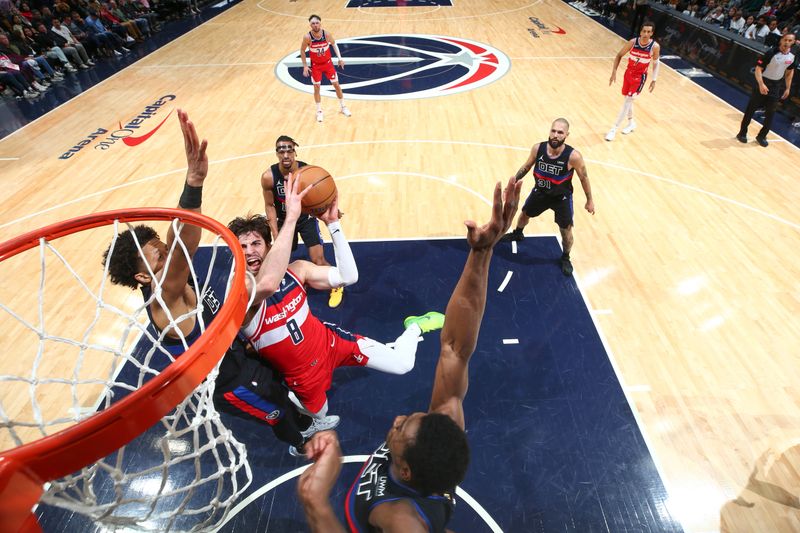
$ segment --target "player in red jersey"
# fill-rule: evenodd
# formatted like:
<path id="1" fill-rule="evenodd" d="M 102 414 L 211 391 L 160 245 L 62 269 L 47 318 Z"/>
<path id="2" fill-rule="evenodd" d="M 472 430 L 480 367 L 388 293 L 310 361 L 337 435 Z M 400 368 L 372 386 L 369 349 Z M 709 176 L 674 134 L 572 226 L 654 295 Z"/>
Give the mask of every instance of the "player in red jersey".
<path id="1" fill-rule="evenodd" d="M 318 419 L 326 417 L 328 405 L 326 394 L 331 385 L 333 371 L 340 366 L 362 366 L 398 375 L 408 373 L 414 366 L 417 346 L 421 334 L 443 328 L 444 315 L 434 312 L 418 317 L 409 317 L 404 321 L 405 330 L 391 348 L 377 341 L 345 331 L 333 324 L 323 323 L 312 314 L 309 308 L 305 285 L 323 291 L 355 283 L 358 278 L 356 263 L 339 222 L 338 202 L 334 201 L 328 210 L 318 217 L 326 224 L 334 246 L 336 266 L 321 266 L 305 260 L 289 261 L 296 222 L 300 214 L 301 200 L 306 191 L 298 192 L 299 174 L 289 174 L 285 191 L 286 218 L 274 243 L 270 244 L 270 227 L 261 215 L 234 219 L 228 226 L 237 237 L 244 251 L 248 270 L 255 278 L 255 295 L 247 314 L 241 331 L 261 356 L 283 375 L 287 385 L 294 394 L 292 398 L 303 411 Z"/>
<path id="2" fill-rule="evenodd" d="M 645 85 L 648 70 L 651 63 L 653 64 L 652 79 L 649 89 L 650 93 L 654 90 L 659 70 L 660 45 L 651 38 L 654 32 L 654 24 L 649 21 L 645 21 L 642 26 L 639 37 L 626 42 L 615 58 L 609 85 L 613 84 L 616 79 L 616 73 L 623 56 L 630 53 L 622 87 L 622 93 L 625 98 L 622 108 L 613 126 L 605 136 L 605 141 L 612 141 L 615 137 L 618 128 L 627 114 L 628 124 L 622 131 L 623 135 L 634 132 L 636 126 L 633 116 L 633 106 L 635 98 L 641 93 Z"/>
<path id="3" fill-rule="evenodd" d="M 344 69 L 344 62 L 332 34 L 322 29 L 321 24 L 321 18 L 317 15 L 310 15 L 309 20 L 311 31 L 303 36 L 300 51 L 300 55 L 303 66 L 303 75 L 306 77 L 310 76 L 306 58 L 306 49 L 308 49 L 311 60 L 311 67 L 310 71 L 314 89 L 314 98 L 316 105 L 316 118 L 318 122 L 323 122 L 323 113 L 321 105 L 320 87 L 323 74 L 329 79 L 335 90 L 339 100 L 340 110 L 346 117 L 350 117 L 351 113 L 344 102 L 343 95 L 333 63 L 330 48 L 335 51 L 338 61 L 338 67 Z"/>

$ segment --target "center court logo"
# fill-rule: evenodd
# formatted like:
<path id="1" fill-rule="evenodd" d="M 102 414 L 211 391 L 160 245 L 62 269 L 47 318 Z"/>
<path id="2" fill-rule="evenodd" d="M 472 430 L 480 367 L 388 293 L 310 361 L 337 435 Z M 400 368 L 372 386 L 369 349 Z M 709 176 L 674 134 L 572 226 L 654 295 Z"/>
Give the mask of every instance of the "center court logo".
<path id="1" fill-rule="evenodd" d="M 510 68 L 510 60 L 502 51 L 485 44 L 462 38 L 431 35 L 409 34 L 386 34 L 336 40 L 345 62 L 345 69 L 337 69 L 340 83 L 347 99 L 364 100 L 392 100 L 425 98 L 450 95 L 475 89 L 489 84 L 501 78 Z M 276 68 L 276 76 L 287 85 L 304 92 L 312 93 L 313 89 L 310 78 L 303 77 L 299 52 L 294 52 L 280 60 Z M 331 85 L 324 83 L 321 88 L 322 95 L 334 97 L 335 93 Z"/>

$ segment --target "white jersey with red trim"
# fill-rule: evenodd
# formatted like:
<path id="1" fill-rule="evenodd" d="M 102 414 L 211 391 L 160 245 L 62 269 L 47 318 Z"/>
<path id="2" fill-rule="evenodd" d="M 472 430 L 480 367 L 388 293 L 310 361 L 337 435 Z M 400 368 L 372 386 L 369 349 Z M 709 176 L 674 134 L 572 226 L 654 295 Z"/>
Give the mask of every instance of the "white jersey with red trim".
<path id="1" fill-rule="evenodd" d="M 242 328 L 242 332 L 261 356 L 268 360 L 276 370 L 288 377 L 303 373 L 309 368 L 315 366 L 316 358 L 325 352 L 327 340 L 327 328 L 310 312 L 305 287 L 291 271 L 287 270 L 277 291 L 262 302 L 253 318 Z"/>
<path id="2" fill-rule="evenodd" d="M 330 49 L 330 44 L 327 38 L 324 30 L 322 30 L 320 38 L 315 38 L 312 32 L 309 32 L 310 41 L 309 48 L 309 53 L 312 65 L 319 64 L 325 64 L 332 60 Z"/>
<path id="3" fill-rule="evenodd" d="M 626 74 L 631 75 L 641 75 L 646 73 L 653 56 L 652 50 L 656 41 L 651 39 L 647 45 L 640 45 L 640 38 L 637 37 L 629 53 L 628 63 L 626 71 Z"/>

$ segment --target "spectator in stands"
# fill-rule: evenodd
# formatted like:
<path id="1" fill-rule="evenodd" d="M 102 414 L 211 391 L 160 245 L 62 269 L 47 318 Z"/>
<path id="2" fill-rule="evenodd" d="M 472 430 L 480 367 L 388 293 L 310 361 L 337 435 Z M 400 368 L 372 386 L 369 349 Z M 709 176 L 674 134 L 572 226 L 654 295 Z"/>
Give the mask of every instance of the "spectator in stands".
<path id="1" fill-rule="evenodd" d="M 44 54 L 49 58 L 51 53 L 64 63 L 67 70 L 75 72 L 77 68 L 84 69 L 88 68 L 78 53 L 75 47 L 69 46 L 66 40 L 59 35 L 48 30 L 42 22 L 37 27 L 33 39 L 43 48 L 48 51 Z"/>
<path id="2" fill-rule="evenodd" d="M 693 0 L 687 7 L 683 12 L 684 15 L 686 15 L 694 17 L 698 17 L 698 13 L 699 7 L 697 3 Z"/>
<path id="3" fill-rule="evenodd" d="M 89 56 L 84 46 L 80 42 L 72 33 L 68 27 L 62 24 L 58 18 L 53 18 L 50 30 L 54 35 L 62 38 L 69 47 L 75 48 L 82 62 L 88 66 L 94 66 L 95 64 Z"/>
<path id="4" fill-rule="evenodd" d="M 133 17 L 129 17 L 122 11 L 114 0 L 110 0 L 107 4 L 108 11 L 123 24 L 131 23 L 131 22 L 135 24 L 141 35 L 146 37 L 150 37 L 151 33 L 148 21 L 144 18 L 140 17 L 137 18 Z"/>
<path id="5" fill-rule="evenodd" d="M 772 48 L 778 45 L 783 34 L 778 28 L 778 19 L 774 17 L 769 19 L 768 26 L 769 32 L 766 36 L 764 40 L 764 44 L 769 47 Z"/>
<path id="6" fill-rule="evenodd" d="M 41 17 L 40 22 L 44 24 L 47 28 L 48 27 L 52 26 L 53 15 L 49 7 L 45 6 L 41 8 Z"/>
<path id="7" fill-rule="evenodd" d="M 706 0 L 706 3 L 699 9 L 698 13 L 698 17 L 704 20 L 707 15 L 715 10 L 717 6 L 715 0 Z"/>
<path id="8" fill-rule="evenodd" d="M 20 15 L 17 14 L 12 16 L 12 31 L 17 35 L 22 35 L 24 27 L 32 27 L 29 21 Z"/>
<path id="9" fill-rule="evenodd" d="M 121 37 L 125 37 L 127 42 L 134 41 L 138 43 L 144 41 L 142 34 L 134 21 L 124 21 L 116 17 L 109 9 L 108 3 L 102 3 L 98 12 L 99 16 L 104 23 L 111 26 L 112 30 Z M 122 30 L 120 33 L 120 27 Z"/>
<path id="10" fill-rule="evenodd" d="M 723 25 L 727 31 L 731 31 L 735 33 L 741 34 L 744 30 L 744 19 L 742 16 L 742 12 L 738 8 L 732 7 L 731 9 L 733 12 L 730 19 L 727 22 L 727 26 Z"/>
<path id="11" fill-rule="evenodd" d="M 0 44 L 7 43 L 6 45 L 0 46 L 0 50 L 5 50 L 6 54 L 13 58 L 17 54 L 24 59 L 26 64 L 32 68 L 31 75 L 39 81 L 63 81 L 63 75 L 54 69 L 45 57 L 30 43 L 24 38 L 24 34 L 16 37 L 10 42 L 6 42 L 10 39 L 7 35 L 5 39 L 0 38 Z M 22 73 L 27 75 L 27 70 L 23 67 Z"/>
<path id="12" fill-rule="evenodd" d="M 121 38 L 119 35 L 107 30 L 94 9 L 90 8 L 89 12 L 84 21 L 88 29 L 93 33 L 103 39 L 117 52 L 122 52 L 126 53 L 130 51 L 125 45 L 124 34 Z M 73 14 L 73 21 L 75 18 L 75 14 Z"/>
<path id="13" fill-rule="evenodd" d="M 767 25 L 767 19 L 764 15 L 757 16 L 756 22 L 747 28 L 743 36 L 747 39 L 763 42 L 770 30 Z"/>
<path id="14" fill-rule="evenodd" d="M 132 19 L 141 18 L 145 18 L 149 25 L 151 32 L 159 31 L 160 27 L 159 26 L 157 14 L 144 7 L 142 4 L 133 2 L 132 0 L 119 0 L 120 9 L 125 13 L 127 17 Z"/>
<path id="15" fill-rule="evenodd" d="M 90 55 L 98 57 L 102 55 L 106 57 L 114 57 L 115 53 L 113 42 L 109 42 L 106 37 L 96 34 L 93 29 L 88 27 L 78 12 L 72 12 L 71 16 L 64 19 L 64 23 L 68 26 L 73 36 L 79 40 L 87 50 Z M 116 52 L 117 56 L 122 54 Z"/>
<path id="16" fill-rule="evenodd" d="M 28 4 L 24 2 L 23 1 L 20 5 L 19 10 L 19 14 L 31 23 L 33 16 L 33 14 Z"/>
<path id="17" fill-rule="evenodd" d="M 26 81 L 39 91 L 46 90 L 50 84 L 49 80 L 62 81 L 62 77 L 55 76 L 55 73 L 44 58 L 41 59 L 46 70 L 43 73 L 36 60 L 21 52 L 20 48 L 10 42 L 8 35 L 0 33 L 0 54 L 4 55 L 9 60 L 19 68 L 15 68 L 19 73 L 25 77 Z"/>
<path id="18" fill-rule="evenodd" d="M 758 17 L 762 16 L 768 17 L 772 16 L 775 9 L 773 5 L 772 0 L 766 0 L 762 6 L 759 10 L 757 14 Z"/>
<path id="19" fill-rule="evenodd" d="M 722 6 L 717 6 L 713 11 L 709 11 L 706 16 L 702 19 L 705 23 L 720 25 L 724 22 L 725 16 Z"/>
<path id="20" fill-rule="evenodd" d="M 75 72 L 78 70 L 72 66 L 63 51 L 56 45 L 50 44 L 46 36 L 42 37 L 31 28 L 24 28 L 22 38 L 20 42 L 34 50 L 36 56 L 43 56 L 49 60 L 54 66 L 56 70 L 65 69 L 69 72 Z"/>

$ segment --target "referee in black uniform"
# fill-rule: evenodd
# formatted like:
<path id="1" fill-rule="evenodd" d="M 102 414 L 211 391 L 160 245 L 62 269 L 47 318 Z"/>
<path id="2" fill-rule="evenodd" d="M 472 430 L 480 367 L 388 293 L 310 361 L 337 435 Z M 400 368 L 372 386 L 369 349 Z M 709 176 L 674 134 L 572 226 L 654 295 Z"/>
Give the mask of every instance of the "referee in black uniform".
<path id="1" fill-rule="evenodd" d="M 795 34 L 789 33 L 781 38 L 778 47 L 772 48 L 762 57 L 758 61 L 755 68 L 755 77 L 757 84 L 753 91 L 740 126 L 740 130 L 736 137 L 741 143 L 747 143 L 747 128 L 757 108 L 764 107 L 766 111 L 763 126 L 756 137 L 756 141 L 763 147 L 768 147 L 767 136 L 779 101 L 789 97 L 792 79 L 798 64 L 797 58 L 791 49 L 795 42 Z M 781 83 L 785 78 L 785 86 Z"/>

